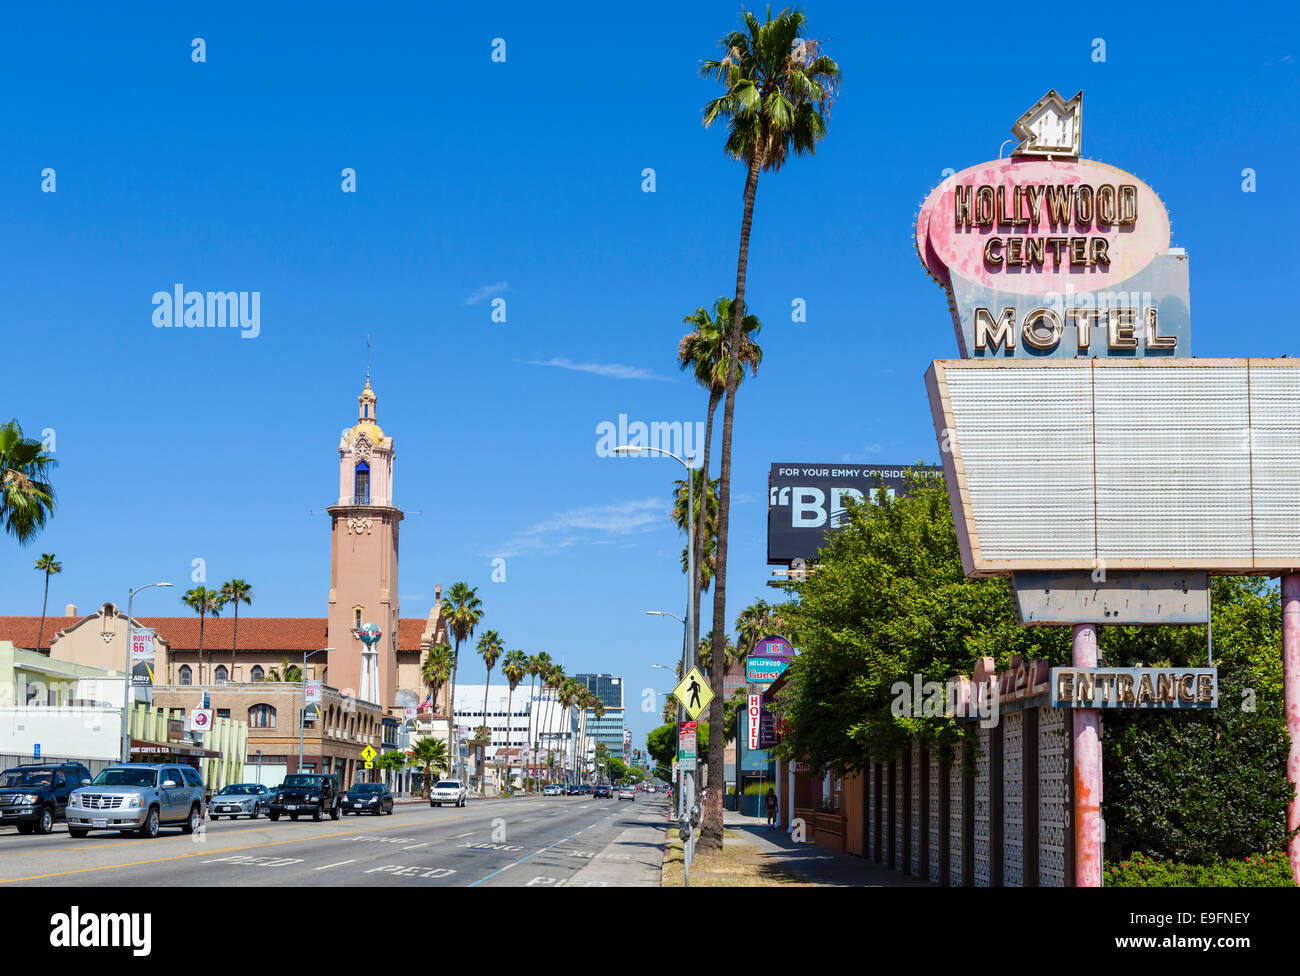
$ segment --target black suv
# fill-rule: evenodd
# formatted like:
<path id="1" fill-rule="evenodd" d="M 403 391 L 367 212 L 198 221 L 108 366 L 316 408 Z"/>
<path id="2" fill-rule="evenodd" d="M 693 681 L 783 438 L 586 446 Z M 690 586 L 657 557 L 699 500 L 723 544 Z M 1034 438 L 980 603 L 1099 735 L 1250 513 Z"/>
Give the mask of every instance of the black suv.
<path id="1" fill-rule="evenodd" d="M 88 768 L 78 763 L 40 764 L 27 764 L 7 769 L 0 775 L 0 826 L 14 825 L 21 834 L 49 834 L 53 829 L 54 823 L 65 819 L 69 794 L 73 789 L 90 782 L 91 777 Z"/>
<path id="2" fill-rule="evenodd" d="M 320 821 L 325 814 L 338 821 L 341 812 L 340 797 L 336 778 L 329 774 L 297 774 L 286 776 L 270 802 L 269 819 L 276 822 L 281 815 L 287 814 L 292 820 L 298 820 L 300 816 L 309 815 L 316 821 Z"/>

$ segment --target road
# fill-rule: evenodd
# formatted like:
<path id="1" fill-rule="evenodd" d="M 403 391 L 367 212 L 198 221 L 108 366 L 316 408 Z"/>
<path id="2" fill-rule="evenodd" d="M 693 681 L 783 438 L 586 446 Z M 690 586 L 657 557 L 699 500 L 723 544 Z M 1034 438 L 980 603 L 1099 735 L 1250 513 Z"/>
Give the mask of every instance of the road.
<path id="1" fill-rule="evenodd" d="M 465 808 L 430 808 L 427 803 L 399 804 L 389 816 L 346 816 L 337 821 L 209 821 L 202 832 L 187 837 L 177 828 L 164 828 L 154 841 L 121 836 L 115 832 L 96 832 L 83 839 L 72 839 L 61 824 L 47 836 L 24 836 L 7 829 L 0 832 L 0 886 L 178 887 L 225 886 L 307 887 L 368 886 L 555 886 L 585 883 L 573 875 L 592 862 L 630 860 L 618 839 L 634 827 L 645 837 L 647 825 L 665 823 L 665 796 L 640 794 L 636 801 L 598 800 L 588 796 L 470 799 Z"/>

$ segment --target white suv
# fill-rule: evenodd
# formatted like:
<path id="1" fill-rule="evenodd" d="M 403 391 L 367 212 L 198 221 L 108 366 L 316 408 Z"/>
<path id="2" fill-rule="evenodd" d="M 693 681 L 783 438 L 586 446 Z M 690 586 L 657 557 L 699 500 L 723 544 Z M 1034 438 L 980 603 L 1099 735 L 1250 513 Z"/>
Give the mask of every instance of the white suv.
<path id="1" fill-rule="evenodd" d="M 430 805 L 440 807 L 445 804 L 451 804 L 457 807 L 461 807 L 465 805 L 467 794 L 466 788 L 462 782 L 457 780 L 443 780 L 436 783 L 431 792 Z"/>

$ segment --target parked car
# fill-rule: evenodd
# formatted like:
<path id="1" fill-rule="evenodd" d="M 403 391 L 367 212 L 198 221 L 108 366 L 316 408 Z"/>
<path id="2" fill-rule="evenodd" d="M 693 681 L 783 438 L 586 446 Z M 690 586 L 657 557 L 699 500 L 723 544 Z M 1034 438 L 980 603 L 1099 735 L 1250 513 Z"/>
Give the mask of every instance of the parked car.
<path id="1" fill-rule="evenodd" d="M 618 798 L 620 801 L 624 799 L 635 801 L 636 791 L 630 787 L 622 787 L 618 793 Z"/>
<path id="2" fill-rule="evenodd" d="M 300 816 L 309 815 L 318 823 L 326 813 L 334 820 L 338 820 L 341 814 L 340 798 L 336 776 L 330 774 L 297 774 L 287 776 L 271 802 L 269 816 L 272 821 L 277 821 L 281 815 L 287 814 L 295 822 Z"/>
<path id="3" fill-rule="evenodd" d="M 464 807 L 467 797 L 467 790 L 464 784 L 458 780 L 443 780 L 436 783 L 431 790 L 430 799 L 430 805 L 440 807 L 445 804 L 451 804 L 457 807 Z"/>
<path id="4" fill-rule="evenodd" d="M 45 765 L 25 764 L 5 770 L 0 776 L 0 826 L 14 825 L 20 834 L 50 834 L 55 823 L 65 819 L 67 802 L 73 789 L 91 782 L 90 770 L 78 763 L 58 763 Z"/>
<path id="5" fill-rule="evenodd" d="M 70 836 L 83 839 L 91 830 L 113 829 L 125 834 L 134 832 L 145 838 L 155 838 L 163 825 L 179 825 L 184 833 L 191 834 L 200 828 L 204 813 L 205 784 L 196 770 L 186 765 L 131 763 L 111 766 L 101 771 L 90 784 L 73 790 L 68 801 L 66 817 Z"/>
<path id="6" fill-rule="evenodd" d="M 559 796 L 563 794 L 563 788 L 557 784 L 547 785 L 543 790 L 543 796 Z"/>
<path id="7" fill-rule="evenodd" d="M 215 821 L 227 815 L 232 820 L 240 816 L 247 816 L 251 819 L 258 819 L 264 813 L 269 813 L 274 795 L 268 786 L 261 784 L 246 783 L 227 785 L 209 800 L 209 818 Z"/>
<path id="8" fill-rule="evenodd" d="M 393 813 L 393 796 L 386 785 L 379 783 L 362 783 L 353 785 L 344 795 L 341 806 L 343 814 L 353 813 L 357 814 L 366 813 L 376 815 Z"/>
<path id="9" fill-rule="evenodd" d="M 593 798 L 612 798 L 613 792 L 612 787 L 606 784 L 602 784 L 594 787 Z"/>

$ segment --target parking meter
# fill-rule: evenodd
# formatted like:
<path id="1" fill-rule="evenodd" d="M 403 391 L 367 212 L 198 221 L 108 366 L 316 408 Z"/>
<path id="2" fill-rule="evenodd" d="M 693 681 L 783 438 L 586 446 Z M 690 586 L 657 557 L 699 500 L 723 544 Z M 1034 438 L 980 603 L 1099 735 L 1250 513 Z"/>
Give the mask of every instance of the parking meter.
<path id="1" fill-rule="evenodd" d="M 691 822 L 686 818 L 682 818 L 679 822 L 679 836 L 682 841 L 686 842 L 690 839 L 691 833 Z"/>

